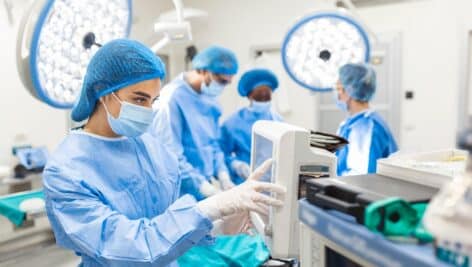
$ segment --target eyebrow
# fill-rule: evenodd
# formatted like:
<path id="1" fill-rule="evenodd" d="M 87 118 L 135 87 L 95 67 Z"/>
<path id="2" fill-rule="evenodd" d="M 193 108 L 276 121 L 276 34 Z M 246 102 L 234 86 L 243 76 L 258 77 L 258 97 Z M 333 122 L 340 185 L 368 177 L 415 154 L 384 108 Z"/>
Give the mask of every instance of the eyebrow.
<path id="1" fill-rule="evenodd" d="M 149 94 L 139 91 L 135 91 L 137 92 L 132 92 L 136 95 L 138 95 L 146 98 L 151 99 L 151 96 Z M 155 100 L 159 99 L 160 95 L 156 96 L 153 100 L 152 98 L 152 102 L 157 101 Z"/>
<path id="2" fill-rule="evenodd" d="M 137 92 L 132 92 L 136 95 L 137 95 L 151 99 L 150 98 L 152 97 L 148 94 L 140 91 L 135 91 Z"/>

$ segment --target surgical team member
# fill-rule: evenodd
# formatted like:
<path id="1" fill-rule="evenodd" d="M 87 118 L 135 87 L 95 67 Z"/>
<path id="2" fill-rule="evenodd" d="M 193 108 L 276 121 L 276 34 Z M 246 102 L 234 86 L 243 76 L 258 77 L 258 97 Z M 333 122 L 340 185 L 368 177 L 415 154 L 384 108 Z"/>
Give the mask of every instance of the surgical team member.
<path id="1" fill-rule="evenodd" d="M 230 168 L 233 180 L 237 184 L 243 182 L 248 176 L 250 171 L 249 167 L 251 148 L 251 133 L 253 124 L 259 120 L 268 120 L 281 121 L 282 119 L 278 114 L 271 109 L 272 92 L 278 88 L 278 80 L 275 74 L 267 69 L 253 69 L 244 73 L 241 78 L 238 85 L 238 92 L 243 97 L 247 97 L 250 101 L 249 106 L 243 108 L 232 115 L 223 123 L 221 133 L 221 146 L 225 154 L 227 164 Z"/>
<path id="2" fill-rule="evenodd" d="M 72 110 L 72 119 L 76 121 L 88 120 L 81 129 L 73 130 L 59 146 L 48 162 L 43 175 L 47 213 L 58 244 L 73 251 L 82 257 L 82 266 L 177 266 L 176 259 L 195 244 L 211 243 L 212 238 L 209 234 L 215 220 L 234 214 L 247 214 L 249 210 L 264 212 L 264 206 L 282 203 L 258 191 L 267 191 L 283 193 L 284 189 L 279 186 L 256 181 L 271 163 L 267 162 L 251 176 L 250 181 L 197 203 L 190 194 L 179 198 L 180 181 L 177 158 L 164 147 L 159 140 L 145 133 L 154 116 L 152 103 L 159 95 L 161 81 L 164 76 L 164 64 L 146 47 L 136 41 L 121 39 L 112 41 L 100 48 L 89 63 L 80 97 Z"/>
<path id="3" fill-rule="evenodd" d="M 238 69 L 238 64 L 235 54 L 231 51 L 225 48 L 217 46 L 212 46 L 198 53 L 192 61 L 193 70 L 182 73 L 169 84 L 163 88 L 161 98 L 156 104 L 159 110 L 150 132 L 158 138 L 165 139 L 165 143 L 179 156 L 180 168 L 182 175 L 182 194 L 188 193 L 193 195 L 199 200 L 217 193 L 221 187 L 226 190 L 234 186 L 225 163 L 224 154 L 219 144 L 220 132 L 219 121 L 222 111 L 217 98 L 231 81 Z M 220 182 L 215 182 L 217 177 Z"/>
<path id="4" fill-rule="evenodd" d="M 376 160 L 387 157 L 398 150 L 395 140 L 388 126 L 378 113 L 370 109 L 369 102 L 375 94 L 376 88 L 376 75 L 374 70 L 368 64 L 347 64 L 340 68 L 338 81 L 335 92 L 336 103 L 339 108 L 349 114 L 348 118 L 341 124 L 338 130 L 338 134 L 348 140 L 349 144 L 337 152 L 338 160 L 338 176 L 375 173 L 376 169 Z"/>

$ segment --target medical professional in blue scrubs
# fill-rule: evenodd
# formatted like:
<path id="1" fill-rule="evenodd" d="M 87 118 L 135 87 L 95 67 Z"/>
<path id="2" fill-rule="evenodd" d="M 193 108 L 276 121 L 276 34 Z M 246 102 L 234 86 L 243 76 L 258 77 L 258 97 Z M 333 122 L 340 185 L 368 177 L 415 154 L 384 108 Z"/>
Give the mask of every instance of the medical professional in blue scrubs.
<path id="1" fill-rule="evenodd" d="M 158 111 L 154 122 L 149 131 L 158 138 L 164 141 L 168 147 L 178 155 L 182 179 L 182 194 L 192 194 L 199 200 L 215 194 L 221 190 L 231 189 L 234 185 L 231 179 L 225 161 L 224 154 L 219 144 L 220 133 L 219 120 L 222 110 L 217 98 L 232 81 L 233 77 L 238 72 L 238 62 L 234 53 L 226 48 L 215 46 L 211 46 L 197 54 L 192 61 L 193 69 L 180 75 L 163 88 L 161 98 L 156 104 Z"/>
<path id="2" fill-rule="evenodd" d="M 339 80 L 334 91 L 337 106 L 342 110 L 348 113 L 348 117 L 340 126 L 338 130 L 338 134 L 348 140 L 349 144 L 337 152 L 338 160 L 338 176 L 353 175 L 372 173 L 376 173 L 376 164 L 378 159 L 385 158 L 398 150 L 396 142 L 388 126 L 378 113 L 371 109 L 369 103 L 373 97 L 376 91 L 376 74 L 372 67 L 366 64 L 347 64 L 340 68 L 339 75 Z"/>
<path id="3" fill-rule="evenodd" d="M 138 42 L 125 39 L 113 40 L 100 48 L 89 63 L 80 96 L 72 111 L 72 119 L 76 121 L 88 120 L 84 126 L 70 132 L 50 158 L 43 173 L 43 179 L 47 213 L 58 245 L 73 251 L 82 258 L 81 266 L 177 266 L 176 259 L 195 245 L 211 244 L 213 240 L 210 232 L 217 221 L 233 216 L 242 217 L 241 223 L 247 222 L 249 210 L 264 213 L 269 205 L 279 206 L 283 203 L 261 192 L 269 191 L 284 194 L 284 188 L 276 185 L 257 181 L 270 166 L 270 161 L 265 162 L 245 183 L 198 202 L 190 195 L 179 197 L 180 179 L 178 160 L 159 140 L 145 132 L 154 119 L 152 104 L 159 95 L 161 81 L 165 76 L 163 62 L 145 46 Z"/>
<path id="4" fill-rule="evenodd" d="M 233 181 L 238 185 L 248 177 L 250 169 L 249 170 L 251 147 L 251 137 L 252 127 L 257 120 L 267 120 L 280 121 L 283 119 L 272 108 L 271 102 L 272 98 L 272 94 L 278 87 L 278 80 L 275 74 L 271 70 L 258 68 L 250 70 L 244 73 L 241 78 L 238 85 L 238 91 L 241 96 L 249 98 L 249 106 L 242 108 L 232 115 L 223 123 L 221 131 L 221 146 L 225 154 L 226 162 L 230 169 Z"/>

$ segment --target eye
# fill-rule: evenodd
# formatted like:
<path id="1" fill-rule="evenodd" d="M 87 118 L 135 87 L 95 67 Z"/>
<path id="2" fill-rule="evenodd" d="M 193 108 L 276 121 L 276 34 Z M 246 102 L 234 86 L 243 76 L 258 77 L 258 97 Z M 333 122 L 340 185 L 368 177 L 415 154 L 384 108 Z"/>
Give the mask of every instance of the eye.
<path id="1" fill-rule="evenodd" d="M 145 105 L 147 103 L 148 99 L 143 97 L 136 97 L 135 99 L 134 97 L 134 102 L 139 105 Z"/>
<path id="2" fill-rule="evenodd" d="M 230 82 L 224 79 L 219 79 L 218 82 L 223 85 L 226 85 L 230 83 Z"/>

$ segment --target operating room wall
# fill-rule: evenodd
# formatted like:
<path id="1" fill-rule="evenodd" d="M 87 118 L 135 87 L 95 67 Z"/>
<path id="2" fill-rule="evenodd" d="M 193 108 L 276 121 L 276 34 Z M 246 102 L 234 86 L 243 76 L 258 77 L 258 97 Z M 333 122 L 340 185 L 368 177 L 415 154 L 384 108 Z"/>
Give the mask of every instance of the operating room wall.
<path id="1" fill-rule="evenodd" d="M 1 79 L 0 100 L 0 165 L 5 164 L 9 164 L 11 159 L 10 152 L 15 139 L 25 139 L 33 145 L 45 145 L 52 149 L 66 132 L 66 113 L 61 110 L 54 109 L 40 102 L 31 96 L 23 86 L 18 75 L 16 65 L 16 41 L 18 25 L 18 21 L 22 16 L 23 6 L 13 10 L 14 20 L 13 26 L 8 21 L 6 12 L 2 5 L 0 9 L 0 47 L 0 75 Z"/>
<path id="2" fill-rule="evenodd" d="M 361 18 L 375 33 L 402 33 L 402 62 L 401 85 L 402 97 L 406 91 L 414 91 L 414 99 L 401 98 L 400 133 L 400 148 L 405 151 L 412 151 L 441 149 L 455 146 L 455 140 L 457 128 L 459 79 L 461 74 L 459 33 L 463 24 L 470 24 L 472 18 L 465 10 L 472 10 L 472 0 L 424 0 L 366 7 L 358 9 Z M 207 10 L 210 15 L 203 26 L 195 27 L 193 32 L 195 41 L 199 49 L 214 42 L 231 48 L 238 54 L 243 70 L 250 65 L 251 60 L 250 51 L 252 47 L 280 44 L 288 28 L 301 16 L 315 10 L 325 9 L 330 1 L 292 0 L 244 0 L 234 1 L 201 0 L 189 2 L 191 6 Z M 315 127 L 317 123 L 317 107 L 316 94 L 312 94 L 292 83 L 289 86 L 289 98 L 291 107 L 295 112 L 286 116 L 287 121 L 309 128 Z M 220 98 L 224 108 L 224 117 L 246 103 L 238 97 L 234 85 Z"/>

